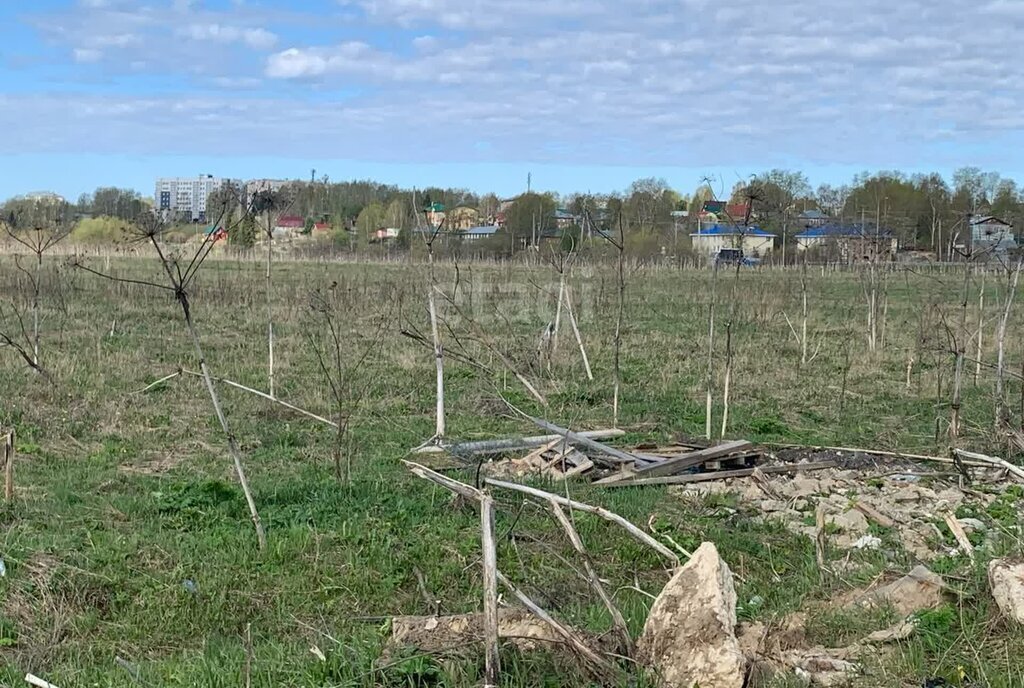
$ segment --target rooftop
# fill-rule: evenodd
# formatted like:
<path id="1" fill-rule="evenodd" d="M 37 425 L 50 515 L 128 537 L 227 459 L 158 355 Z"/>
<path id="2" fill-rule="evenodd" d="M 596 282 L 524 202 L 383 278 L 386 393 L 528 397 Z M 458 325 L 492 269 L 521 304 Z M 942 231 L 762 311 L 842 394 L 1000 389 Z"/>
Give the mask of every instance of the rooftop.
<path id="1" fill-rule="evenodd" d="M 698 232 L 693 233 L 689 236 L 733 236 L 737 235 L 758 236 L 768 238 L 773 238 L 777 235 L 766 231 L 754 225 L 747 226 L 735 225 L 726 225 L 716 224 L 711 227 L 703 228 Z"/>
<path id="2" fill-rule="evenodd" d="M 847 224 L 832 223 L 816 227 L 809 228 L 795 235 L 799 238 L 857 237 L 892 237 L 892 231 L 885 228 L 877 229 L 873 226 L 859 223 Z"/>

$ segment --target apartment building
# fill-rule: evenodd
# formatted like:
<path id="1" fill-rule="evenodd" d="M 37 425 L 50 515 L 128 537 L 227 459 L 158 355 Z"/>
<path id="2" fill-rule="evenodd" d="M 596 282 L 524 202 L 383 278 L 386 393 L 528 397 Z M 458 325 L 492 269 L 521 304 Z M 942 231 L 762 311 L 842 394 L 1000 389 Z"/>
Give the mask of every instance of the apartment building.
<path id="1" fill-rule="evenodd" d="M 202 175 L 195 177 L 162 178 L 157 180 L 154 198 L 156 210 L 164 214 L 179 214 L 195 222 L 206 222 L 207 197 L 214 191 L 227 184 L 234 185 L 236 189 L 241 189 L 241 180 L 219 178 L 212 175 Z"/>

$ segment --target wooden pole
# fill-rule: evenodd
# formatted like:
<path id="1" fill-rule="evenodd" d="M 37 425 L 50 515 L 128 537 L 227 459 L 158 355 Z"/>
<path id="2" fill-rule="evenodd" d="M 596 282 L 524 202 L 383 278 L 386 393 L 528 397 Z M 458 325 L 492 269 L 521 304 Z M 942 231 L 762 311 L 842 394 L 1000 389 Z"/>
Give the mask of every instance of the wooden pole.
<path id="1" fill-rule="evenodd" d="M 493 497 L 485 491 L 480 500 L 484 601 L 485 681 L 485 687 L 496 687 L 499 681 L 500 667 L 499 644 L 498 611 L 496 546 L 493 532 L 494 504 Z"/>

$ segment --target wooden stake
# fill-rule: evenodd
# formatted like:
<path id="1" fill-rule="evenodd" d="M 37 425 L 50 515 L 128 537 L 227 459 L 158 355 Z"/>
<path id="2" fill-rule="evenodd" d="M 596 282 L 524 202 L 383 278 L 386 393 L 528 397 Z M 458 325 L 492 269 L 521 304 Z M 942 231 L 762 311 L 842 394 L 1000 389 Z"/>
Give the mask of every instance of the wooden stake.
<path id="1" fill-rule="evenodd" d="M 3 437 L 4 473 L 4 489 L 5 501 L 9 504 L 13 502 L 14 496 L 14 471 L 15 449 L 15 434 L 13 430 Z"/>
<path id="2" fill-rule="evenodd" d="M 500 669 L 498 615 L 496 546 L 493 532 L 494 502 L 490 494 L 483 492 L 480 501 L 481 532 L 484 597 L 483 601 L 484 613 L 485 669 L 485 687 L 497 687 L 499 680 Z"/>

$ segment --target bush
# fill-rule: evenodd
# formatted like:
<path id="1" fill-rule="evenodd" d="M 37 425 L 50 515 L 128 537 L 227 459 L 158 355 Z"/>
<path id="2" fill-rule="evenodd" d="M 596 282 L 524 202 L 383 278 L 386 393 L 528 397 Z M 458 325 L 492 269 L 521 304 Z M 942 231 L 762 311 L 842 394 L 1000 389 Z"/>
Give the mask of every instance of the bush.
<path id="1" fill-rule="evenodd" d="M 128 235 L 129 223 L 117 218 L 106 216 L 81 220 L 71 232 L 70 239 L 75 242 L 96 244 L 107 243 L 117 243 L 126 239 Z"/>

